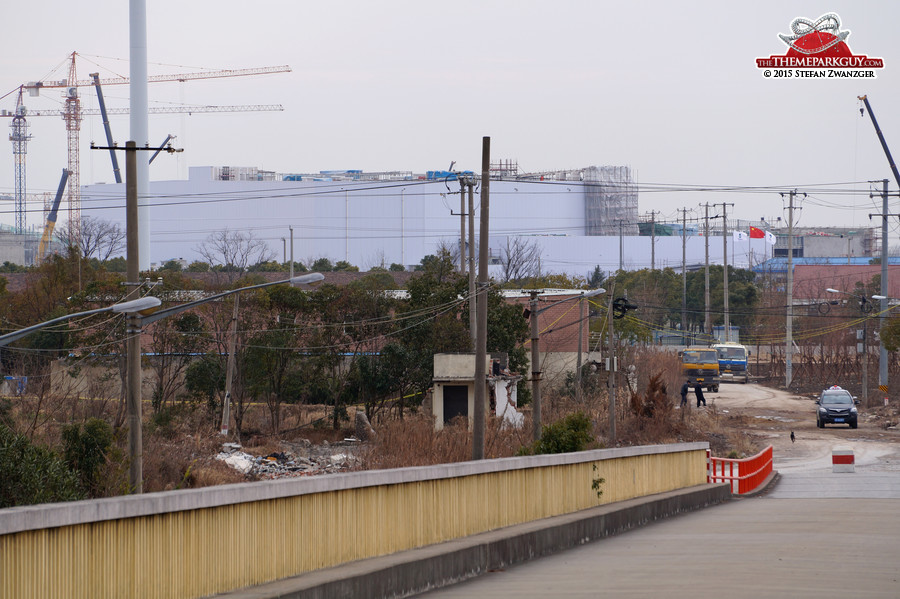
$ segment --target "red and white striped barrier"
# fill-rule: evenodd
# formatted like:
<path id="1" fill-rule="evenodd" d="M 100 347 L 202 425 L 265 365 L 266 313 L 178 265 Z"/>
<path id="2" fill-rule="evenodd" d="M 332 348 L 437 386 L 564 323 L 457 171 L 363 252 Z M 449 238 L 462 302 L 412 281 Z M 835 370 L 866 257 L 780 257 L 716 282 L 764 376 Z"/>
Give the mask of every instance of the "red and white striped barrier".
<path id="1" fill-rule="evenodd" d="M 833 473 L 840 473 L 855 472 L 855 460 L 853 448 L 844 446 L 833 447 L 832 457 L 833 467 Z"/>

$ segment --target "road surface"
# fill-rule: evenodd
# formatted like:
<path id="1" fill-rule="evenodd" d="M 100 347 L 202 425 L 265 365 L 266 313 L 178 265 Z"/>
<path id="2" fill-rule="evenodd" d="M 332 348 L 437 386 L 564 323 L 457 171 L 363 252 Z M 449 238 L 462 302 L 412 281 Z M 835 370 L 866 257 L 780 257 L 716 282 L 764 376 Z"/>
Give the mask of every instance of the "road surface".
<path id="1" fill-rule="evenodd" d="M 473 597 L 491 598 L 606 597 L 683 597 L 693 599 L 711 597 L 900 597 L 900 436 L 896 430 L 882 430 L 880 422 L 861 414 L 859 429 L 815 427 L 814 401 L 752 385 L 723 385 L 719 394 L 708 394 L 709 406 L 746 424 L 750 433 L 762 436 L 775 446 L 775 467 L 782 476 L 769 492 L 658 522 L 633 531 L 426 594 L 436 598 Z M 831 450 L 836 444 L 854 448 L 857 463 L 855 473 L 832 473 Z M 796 443 L 790 442 L 790 430 L 795 431 Z"/>

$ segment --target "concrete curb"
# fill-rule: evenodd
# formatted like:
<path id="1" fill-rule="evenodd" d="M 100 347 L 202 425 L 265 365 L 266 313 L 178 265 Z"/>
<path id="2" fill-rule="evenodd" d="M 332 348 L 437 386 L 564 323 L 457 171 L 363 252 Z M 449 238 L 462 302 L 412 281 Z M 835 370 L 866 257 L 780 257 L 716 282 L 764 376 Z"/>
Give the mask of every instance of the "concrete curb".
<path id="1" fill-rule="evenodd" d="M 503 567 L 551 554 L 644 525 L 653 521 L 728 501 L 732 498 L 729 483 L 702 485 L 606 505 L 565 515 L 540 520 L 396 554 L 363 560 L 237 591 L 216 595 L 217 599 L 301 599 L 402 597 L 457 583 Z"/>

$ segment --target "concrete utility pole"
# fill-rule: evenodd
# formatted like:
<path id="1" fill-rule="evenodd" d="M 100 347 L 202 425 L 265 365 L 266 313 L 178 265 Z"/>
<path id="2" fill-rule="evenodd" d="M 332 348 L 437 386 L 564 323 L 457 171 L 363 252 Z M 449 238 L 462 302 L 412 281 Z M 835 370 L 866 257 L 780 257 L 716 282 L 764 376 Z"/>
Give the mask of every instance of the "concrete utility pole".
<path id="1" fill-rule="evenodd" d="M 727 253 L 727 239 L 728 235 L 727 216 L 727 205 L 735 205 L 722 202 L 723 212 L 723 266 L 724 276 L 723 299 L 724 325 L 724 342 L 730 341 L 730 324 L 729 301 L 729 279 Z"/>
<path id="2" fill-rule="evenodd" d="M 474 177 L 467 177 L 468 191 L 469 242 L 469 270 L 468 274 L 469 294 L 470 302 L 469 306 L 470 318 L 470 331 L 473 347 L 476 342 L 476 331 L 477 325 L 476 320 L 477 300 L 476 296 L 475 267 L 475 250 L 474 199 Z"/>
<path id="3" fill-rule="evenodd" d="M 885 298 L 880 300 L 879 321 L 879 330 L 884 331 L 885 315 L 888 309 L 889 275 L 888 220 L 888 179 L 882 179 L 883 188 L 882 197 L 883 202 L 882 211 L 882 241 L 881 264 L 881 283 L 880 287 L 881 295 Z M 886 395 L 888 386 L 888 353 L 883 343 L 879 342 L 880 347 L 879 366 L 879 387 Z"/>
<path id="4" fill-rule="evenodd" d="M 792 190 L 789 194 L 788 221 L 788 251 L 786 281 L 786 294 L 787 298 L 786 309 L 786 336 L 785 359 L 785 384 L 786 388 L 790 387 L 792 381 L 793 317 L 793 226 L 794 197 L 797 195 L 797 190 Z M 779 194 L 784 197 L 784 193 Z"/>
<path id="5" fill-rule="evenodd" d="M 610 290 L 607 319 L 608 321 L 608 341 L 609 345 L 608 356 L 608 381 L 609 403 L 609 443 L 610 447 L 615 447 L 616 443 L 616 420 L 615 416 L 616 410 L 616 378 L 617 354 L 616 347 L 617 345 L 613 321 L 614 317 L 613 308 L 613 301 L 615 285 Z"/>
<path id="6" fill-rule="evenodd" d="M 882 216 L 881 278 L 879 312 L 879 329 L 883 330 L 885 323 L 885 316 L 889 308 L 889 275 L 888 228 L 888 216 L 900 216 L 900 214 L 888 214 L 888 179 L 882 179 L 882 202 L 883 206 L 881 214 L 869 214 L 870 219 L 874 216 Z M 880 342 L 879 371 L 879 389 L 887 395 L 889 382 L 888 365 L 888 353 L 883 344 Z M 874 193 L 869 195 L 874 198 Z"/>
<path id="7" fill-rule="evenodd" d="M 460 274 L 466 274 L 466 253 L 465 249 L 466 229 L 466 209 L 465 186 L 465 181 L 464 176 L 458 175 L 460 187 L 460 255 L 459 260 Z"/>
<path id="8" fill-rule="evenodd" d="M 579 301 L 579 308 L 580 306 L 579 318 L 578 345 L 576 367 L 576 401 L 580 403 L 582 399 L 581 381 L 582 379 L 582 358 L 583 334 L 585 315 L 585 310 L 584 293 Z"/>
<path id="9" fill-rule="evenodd" d="M 685 346 L 690 346 L 690 338 L 686 337 L 687 331 L 686 308 L 686 294 L 687 290 L 686 277 L 686 216 L 687 208 L 678 209 L 682 212 L 682 286 L 681 319 L 682 341 Z"/>
<path id="10" fill-rule="evenodd" d="M 538 291 L 531 291 L 530 296 L 529 313 L 531 340 L 532 406 L 533 426 L 533 439 L 536 441 L 540 439 L 542 425 L 541 402 L 541 378 L 539 344 L 538 307 Z"/>
<path id="11" fill-rule="evenodd" d="M 619 232 L 619 272 L 624 271 L 624 244 L 623 227 L 624 223 L 620 220 L 618 224 Z"/>
<path id="12" fill-rule="evenodd" d="M 490 160 L 490 137 L 484 136 L 483 140 L 482 155 L 482 181 L 480 225 L 480 242 L 478 284 L 477 317 L 475 380 L 475 402 L 473 420 L 473 460 L 484 459 L 485 408 L 486 404 L 486 367 L 487 315 L 489 212 Z"/>
<path id="13" fill-rule="evenodd" d="M 709 203 L 705 204 L 704 230 L 705 244 L 705 279 L 704 304 L 705 308 L 704 325 L 704 334 L 712 341 L 712 332 L 710 314 L 710 286 L 709 263 Z"/>
<path id="14" fill-rule="evenodd" d="M 659 211 L 650 211 L 651 217 L 651 271 L 655 271 L 655 215 Z"/>
<path id="15" fill-rule="evenodd" d="M 132 492 L 138 494 L 142 493 L 142 413 L 141 392 L 142 384 L 141 361 L 141 329 L 139 315 L 129 314 L 126 321 L 127 335 L 126 349 L 127 359 L 126 371 L 127 375 L 126 411 L 129 430 L 128 437 L 129 459 L 129 484 Z M 135 141 L 127 141 L 126 146 L 126 273 L 127 282 L 133 287 L 125 298 L 131 300 L 138 298 L 140 289 L 139 274 L 138 183 L 137 150 Z"/>

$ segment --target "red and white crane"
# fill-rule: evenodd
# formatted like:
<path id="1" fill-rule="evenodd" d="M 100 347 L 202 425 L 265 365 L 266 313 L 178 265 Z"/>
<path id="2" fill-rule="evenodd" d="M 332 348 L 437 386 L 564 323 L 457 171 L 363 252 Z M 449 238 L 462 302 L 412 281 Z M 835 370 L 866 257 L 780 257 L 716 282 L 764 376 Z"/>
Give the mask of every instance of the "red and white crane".
<path id="1" fill-rule="evenodd" d="M 68 75 L 66 79 L 34 81 L 21 85 L 18 89 L 17 105 L 14 111 L 0 111 L 0 117 L 12 117 L 10 139 L 12 141 L 16 167 L 16 232 L 25 232 L 25 155 L 28 141 L 32 137 L 28 134 L 26 116 L 61 116 L 65 123 L 67 133 L 68 207 L 69 225 L 76 239 L 80 230 L 81 214 L 79 142 L 80 126 L 84 116 L 101 114 L 99 110 L 82 108 L 78 88 L 96 85 L 95 79 L 78 79 L 76 71 L 77 52 L 73 52 L 68 59 Z M 292 71 L 288 65 L 255 68 L 214 70 L 189 73 L 148 76 L 148 82 L 182 82 L 206 79 L 236 77 L 287 72 Z M 283 107 L 277 104 L 182 107 L 149 109 L 149 114 L 263 111 L 281 111 Z M 22 101 L 24 92 L 31 96 L 38 96 L 43 89 L 63 89 L 64 103 L 62 109 L 28 111 Z M 129 84 L 129 77 L 117 76 L 99 79 L 99 85 Z M 106 109 L 107 114 L 127 114 L 129 109 Z"/>

